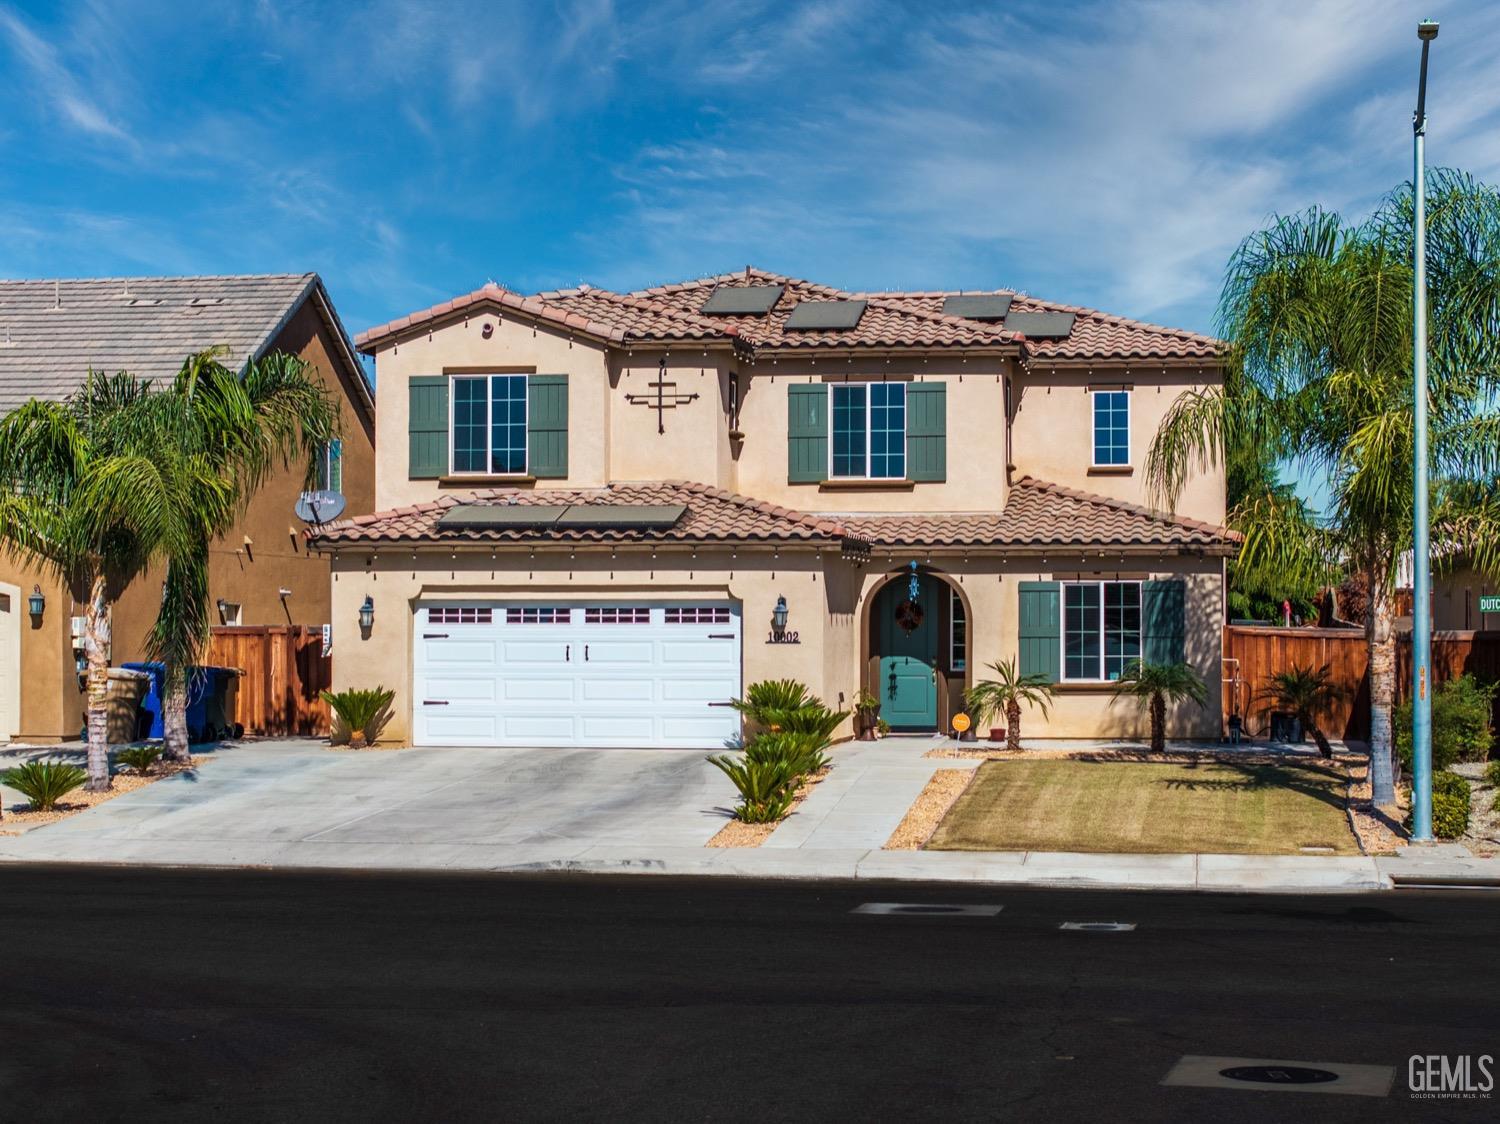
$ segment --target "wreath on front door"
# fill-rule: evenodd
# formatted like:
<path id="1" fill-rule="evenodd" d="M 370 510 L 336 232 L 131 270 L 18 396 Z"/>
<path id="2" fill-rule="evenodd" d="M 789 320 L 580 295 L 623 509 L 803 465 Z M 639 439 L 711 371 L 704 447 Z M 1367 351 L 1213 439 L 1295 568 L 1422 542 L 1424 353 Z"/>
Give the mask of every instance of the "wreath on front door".
<path id="1" fill-rule="evenodd" d="M 895 618 L 898 625 L 908 634 L 919 628 L 925 617 L 925 611 L 920 604 L 913 600 L 908 599 L 900 602 L 897 606 L 895 612 Z"/>

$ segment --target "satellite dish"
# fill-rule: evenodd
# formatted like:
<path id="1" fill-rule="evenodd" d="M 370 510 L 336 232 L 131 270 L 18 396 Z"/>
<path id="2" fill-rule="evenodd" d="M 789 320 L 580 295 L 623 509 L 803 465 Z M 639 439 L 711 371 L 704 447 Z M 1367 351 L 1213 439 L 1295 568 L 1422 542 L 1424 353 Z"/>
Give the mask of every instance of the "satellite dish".
<path id="1" fill-rule="evenodd" d="M 338 518 L 345 510 L 346 502 L 344 497 L 340 492 L 328 490 L 303 491 L 296 502 L 294 509 L 295 515 L 303 521 L 312 524 L 322 524 Z"/>

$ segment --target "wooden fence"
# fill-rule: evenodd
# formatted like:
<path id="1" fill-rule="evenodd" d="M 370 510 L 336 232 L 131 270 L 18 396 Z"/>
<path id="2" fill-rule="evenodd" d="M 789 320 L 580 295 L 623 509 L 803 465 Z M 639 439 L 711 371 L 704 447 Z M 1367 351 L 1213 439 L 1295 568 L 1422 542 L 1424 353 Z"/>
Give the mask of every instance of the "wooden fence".
<path id="1" fill-rule="evenodd" d="M 1366 637 L 1361 629 L 1282 628 L 1228 625 L 1224 631 L 1224 688 L 1224 714 L 1237 711 L 1245 716 L 1247 734 L 1264 737 L 1269 723 L 1270 704 L 1257 696 L 1268 685 L 1271 674 L 1298 666 L 1318 668 L 1328 664 L 1335 681 L 1344 688 L 1344 700 L 1329 717 L 1325 730 L 1335 738 L 1368 740 L 1370 699 Z M 1484 681 L 1500 681 L 1500 631 L 1440 631 L 1433 634 L 1432 675 L 1434 685 L 1467 672 Z M 1409 634 L 1397 638 L 1397 701 L 1405 700 L 1411 692 L 1411 646 Z M 1500 730 L 1500 698 L 1493 718 Z"/>
<path id="2" fill-rule="evenodd" d="M 323 655 L 321 631 L 303 626 L 214 627 L 207 663 L 241 669 L 235 704 L 235 720 L 248 734 L 281 736 L 326 734 L 328 730 L 328 709 L 319 692 L 331 686 L 331 658 Z"/>

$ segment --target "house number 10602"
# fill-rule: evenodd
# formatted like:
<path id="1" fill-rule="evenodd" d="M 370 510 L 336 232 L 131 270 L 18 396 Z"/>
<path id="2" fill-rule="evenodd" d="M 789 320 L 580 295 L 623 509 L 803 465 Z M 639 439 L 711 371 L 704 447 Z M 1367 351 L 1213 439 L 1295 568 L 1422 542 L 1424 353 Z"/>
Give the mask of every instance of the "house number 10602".
<path id="1" fill-rule="evenodd" d="M 768 638 L 767 642 L 771 644 L 800 644 L 799 633 L 795 631 L 785 631 L 779 634 L 773 631 L 768 634 Z"/>

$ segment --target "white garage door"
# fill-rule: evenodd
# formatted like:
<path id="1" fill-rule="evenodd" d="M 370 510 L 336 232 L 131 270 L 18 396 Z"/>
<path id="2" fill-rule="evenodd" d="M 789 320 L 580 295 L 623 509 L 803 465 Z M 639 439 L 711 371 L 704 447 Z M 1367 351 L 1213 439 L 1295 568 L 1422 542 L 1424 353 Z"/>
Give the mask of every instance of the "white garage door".
<path id="1" fill-rule="evenodd" d="M 739 731 L 738 713 L 724 704 L 741 694 L 741 636 L 739 608 L 726 603 L 603 603 L 478 602 L 421 605 L 415 610 L 414 739 L 417 745 L 566 746 L 720 748 Z"/>

